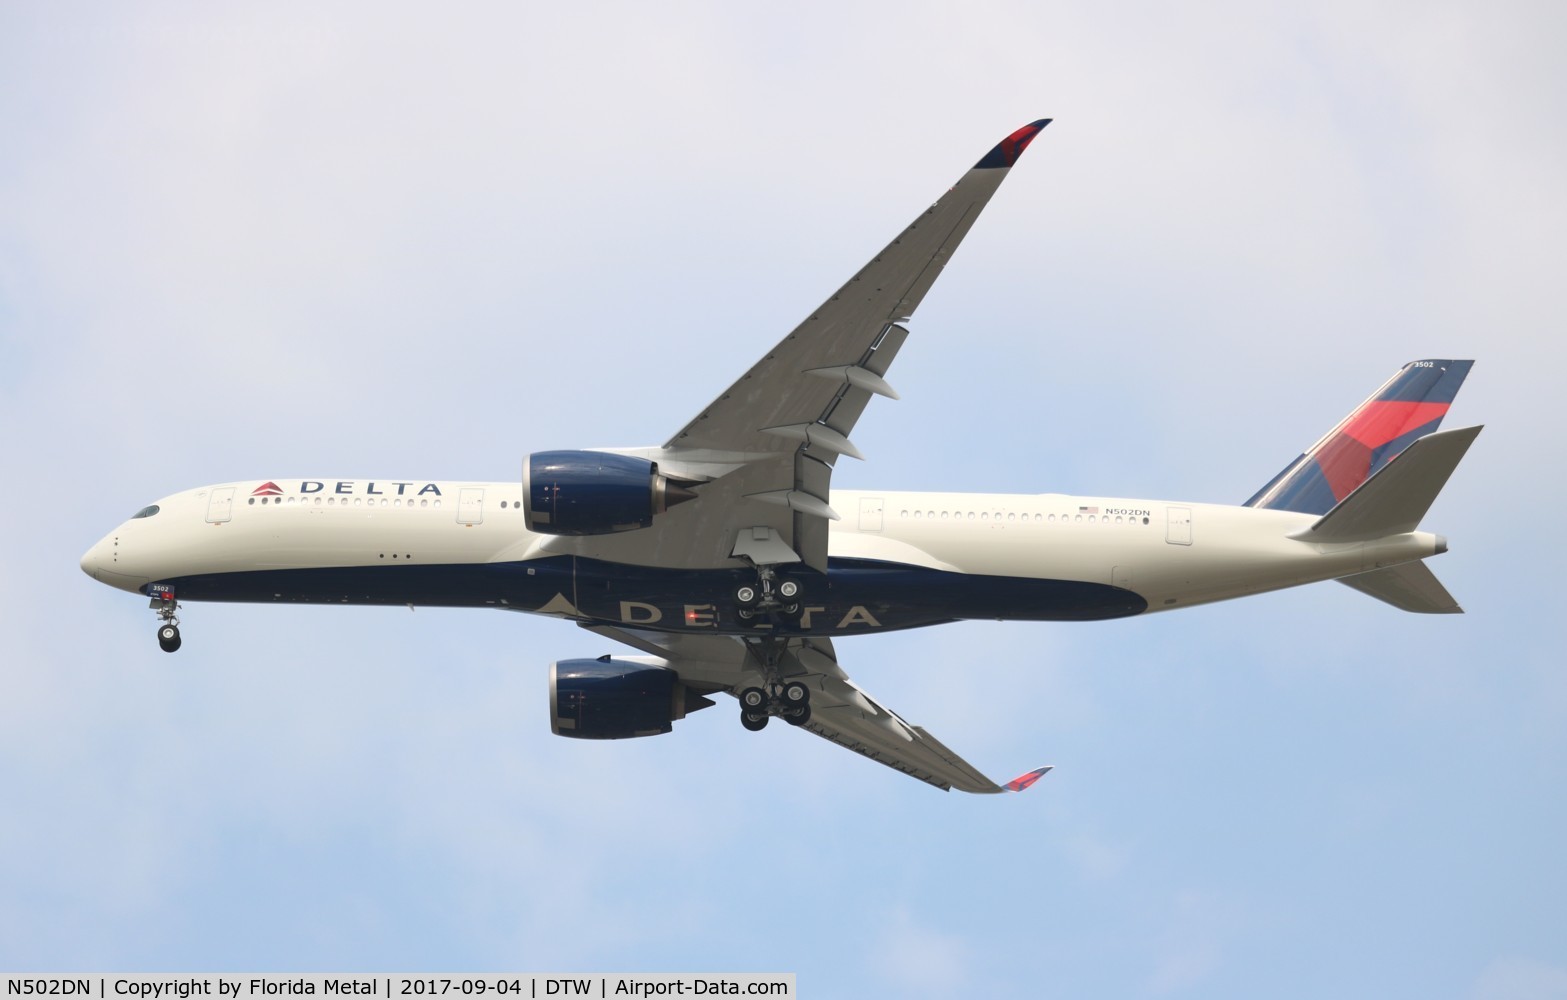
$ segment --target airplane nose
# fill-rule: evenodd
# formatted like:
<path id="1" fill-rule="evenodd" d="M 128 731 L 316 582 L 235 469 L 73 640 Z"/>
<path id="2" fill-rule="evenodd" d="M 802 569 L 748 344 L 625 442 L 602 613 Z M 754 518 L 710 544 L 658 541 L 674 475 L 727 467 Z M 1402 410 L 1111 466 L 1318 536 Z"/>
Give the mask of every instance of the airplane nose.
<path id="1" fill-rule="evenodd" d="M 150 580 L 141 567 L 128 560 L 125 546 L 121 544 L 123 527 L 99 541 L 81 557 L 80 566 L 88 576 L 105 585 L 130 592 L 139 592 Z"/>
<path id="2" fill-rule="evenodd" d="M 81 557 L 80 564 L 82 571 L 95 580 L 100 580 L 99 574 L 102 567 L 102 556 L 103 542 L 101 541 L 92 547 Z"/>

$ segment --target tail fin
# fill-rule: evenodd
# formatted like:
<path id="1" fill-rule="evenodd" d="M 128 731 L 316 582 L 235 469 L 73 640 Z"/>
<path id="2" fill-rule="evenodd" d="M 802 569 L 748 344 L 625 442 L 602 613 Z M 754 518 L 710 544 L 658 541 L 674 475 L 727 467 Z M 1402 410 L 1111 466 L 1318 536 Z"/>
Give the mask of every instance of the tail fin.
<path id="1" fill-rule="evenodd" d="M 1437 430 L 1473 364 L 1473 360 L 1421 360 L 1406 365 L 1338 425 L 1246 502 L 1246 506 L 1324 515 L 1412 443 Z"/>

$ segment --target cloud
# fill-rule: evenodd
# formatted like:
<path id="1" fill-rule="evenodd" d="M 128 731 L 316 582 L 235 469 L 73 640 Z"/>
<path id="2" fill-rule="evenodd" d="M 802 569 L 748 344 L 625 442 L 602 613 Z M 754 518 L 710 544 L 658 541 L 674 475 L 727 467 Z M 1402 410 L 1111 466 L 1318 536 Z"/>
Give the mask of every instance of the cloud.
<path id="1" fill-rule="evenodd" d="M 1476 980 L 1470 994 L 1473 1000 L 1559 1000 L 1567 996 L 1567 968 L 1521 957 L 1500 957 L 1489 963 Z"/>
<path id="2" fill-rule="evenodd" d="M 5 6 L 0 21 L 0 420 L 4 469 L 0 594 L 0 964 L 177 967 L 331 965 L 682 967 L 794 965 L 814 990 L 879 985 L 1037 995 L 1039 972 L 985 961 L 989 948 L 1050 955 L 1050 981 L 1073 995 L 1256 992 L 1286 963 L 1353 984 L 1446 954 L 1482 996 L 1556 986 L 1563 957 L 1501 958 L 1487 933 L 1561 940 L 1563 804 L 1537 790 L 1567 783 L 1551 505 L 1565 474 L 1548 447 L 1562 416 L 1558 233 L 1564 230 L 1561 11 L 1529 4 L 1215 5 L 985 3 L 962 10 L 939 4 L 472 6 Z M 241 477 L 344 475 L 511 479 L 533 449 L 662 441 L 853 272 L 1002 134 L 1039 114 L 1056 116 L 943 275 L 890 375 L 903 401 L 877 400 L 854 435 L 871 460 L 839 469 L 843 487 L 1093 492 L 1240 501 L 1406 359 L 1447 353 L 1480 358 L 1452 419 L 1492 423 L 1431 514 L 1454 544 L 1437 569 L 1472 614 L 1433 623 L 1324 587 L 1148 620 L 1087 626 L 980 622 L 839 645 L 852 676 L 987 771 L 1055 762 L 1059 769 L 1026 796 L 948 797 L 782 726 L 746 735 L 723 706 L 655 739 L 586 746 L 547 733 L 542 674 L 549 660 L 615 649 L 558 622 L 463 612 L 192 606 L 178 658 L 157 652 L 145 604 L 91 583 L 75 567 L 86 546 L 135 508 L 183 487 Z M 1348 953 L 1334 930 L 1358 914 L 1407 936 Z M 1258 929 L 1229 886 L 1261 879 L 1283 919 Z"/>
<path id="3" fill-rule="evenodd" d="M 1206 982 L 1220 970 L 1237 929 L 1238 911 L 1233 901 L 1211 891 L 1183 890 L 1176 895 L 1157 939 L 1154 968 L 1147 981 L 1147 990 L 1157 996 L 1186 992 Z"/>
<path id="4" fill-rule="evenodd" d="M 972 948 L 962 937 L 918 924 L 907 910 L 899 908 L 885 915 L 868 957 L 872 967 L 887 985 L 906 995 L 933 996 L 955 996 L 973 983 Z"/>

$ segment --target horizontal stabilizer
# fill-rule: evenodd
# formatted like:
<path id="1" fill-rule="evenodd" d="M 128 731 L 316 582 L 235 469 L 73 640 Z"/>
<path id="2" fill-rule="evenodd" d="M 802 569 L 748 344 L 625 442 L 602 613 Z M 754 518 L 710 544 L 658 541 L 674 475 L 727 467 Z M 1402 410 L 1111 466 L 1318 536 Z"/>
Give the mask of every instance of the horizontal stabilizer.
<path id="1" fill-rule="evenodd" d="M 1476 426 L 1431 434 L 1417 440 L 1335 506 L 1309 528 L 1292 535 L 1296 539 L 1318 543 L 1346 543 L 1363 541 L 1414 531 L 1482 427 Z"/>
<path id="2" fill-rule="evenodd" d="M 1430 614 L 1462 614 L 1463 610 L 1423 561 L 1415 561 L 1340 579 L 1341 583 L 1405 611 Z"/>

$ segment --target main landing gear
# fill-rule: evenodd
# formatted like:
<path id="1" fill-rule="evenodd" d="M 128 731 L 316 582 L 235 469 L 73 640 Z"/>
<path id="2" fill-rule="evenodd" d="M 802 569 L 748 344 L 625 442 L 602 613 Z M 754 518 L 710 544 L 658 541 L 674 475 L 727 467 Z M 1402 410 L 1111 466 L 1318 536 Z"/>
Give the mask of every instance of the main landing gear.
<path id="1" fill-rule="evenodd" d="M 775 620 L 796 621 L 801 615 L 803 587 L 798 579 L 777 574 L 772 565 L 757 565 L 757 581 L 740 584 L 732 594 L 738 619 L 748 622 L 767 616 Z"/>
<path id="2" fill-rule="evenodd" d="M 769 685 L 770 691 L 760 687 L 749 687 L 742 690 L 739 697 L 741 702 L 741 722 L 744 728 L 753 732 L 763 730 L 772 716 L 779 716 L 787 723 L 797 726 L 803 725 L 810 720 L 809 690 L 800 682 L 792 682 L 781 685 Z"/>
<path id="3" fill-rule="evenodd" d="M 182 643 L 177 617 L 178 605 L 171 592 L 153 594 L 150 606 L 156 612 L 161 623 L 157 631 L 157 637 L 160 648 L 165 652 L 172 653 L 178 650 Z"/>
<path id="4" fill-rule="evenodd" d="M 771 717 L 778 716 L 791 725 L 800 726 L 808 722 L 811 717 L 809 688 L 801 681 L 784 679 L 778 676 L 781 642 L 777 639 L 768 639 L 749 642 L 753 656 L 759 661 L 767 677 L 762 686 L 746 687 L 739 692 L 742 725 L 749 731 L 759 731 L 765 728 Z"/>
<path id="5" fill-rule="evenodd" d="M 738 691 L 742 725 L 749 731 L 761 731 L 772 717 L 779 716 L 792 725 L 804 725 L 811 719 L 810 690 L 804 682 L 784 676 L 783 662 L 789 643 L 777 627 L 798 623 L 803 616 L 804 585 L 799 578 L 778 573 L 778 565 L 799 565 L 802 561 L 791 547 L 783 542 L 775 529 L 759 526 L 740 530 L 731 554 L 748 562 L 755 569 L 755 579 L 737 585 L 731 594 L 736 615 L 740 621 L 775 626 L 770 629 L 759 628 L 745 640 L 751 663 L 760 674 L 760 685 L 747 686 Z"/>

